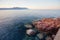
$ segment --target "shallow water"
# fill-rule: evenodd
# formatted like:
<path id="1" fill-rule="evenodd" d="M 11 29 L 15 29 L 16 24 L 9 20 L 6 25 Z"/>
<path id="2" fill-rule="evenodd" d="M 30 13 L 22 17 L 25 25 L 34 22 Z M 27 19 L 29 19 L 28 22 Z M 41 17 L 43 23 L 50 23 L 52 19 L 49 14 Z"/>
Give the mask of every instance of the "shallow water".
<path id="1" fill-rule="evenodd" d="M 60 17 L 60 10 L 0 10 L 0 39 L 3 40 L 22 40 L 25 36 L 25 32 L 24 23 L 28 23 L 33 21 L 32 20 L 38 19 L 46 17 Z M 24 29 L 24 30 L 23 31 L 23 29 Z"/>

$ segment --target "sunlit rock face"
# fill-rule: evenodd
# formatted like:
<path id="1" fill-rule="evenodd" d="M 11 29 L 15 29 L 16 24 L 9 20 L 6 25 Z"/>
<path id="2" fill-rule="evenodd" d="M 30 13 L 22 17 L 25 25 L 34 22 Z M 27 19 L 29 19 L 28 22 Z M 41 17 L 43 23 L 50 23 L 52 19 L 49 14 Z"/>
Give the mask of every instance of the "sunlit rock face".
<path id="1" fill-rule="evenodd" d="M 34 27 L 38 29 L 38 31 L 49 31 L 55 28 L 56 29 L 60 27 L 60 18 L 43 18 L 43 19 L 33 22 L 33 25 L 36 26 Z"/>
<path id="2" fill-rule="evenodd" d="M 27 31 L 26 29 L 26 34 L 29 35 L 34 35 L 36 32 L 32 29 L 28 29 Z"/>

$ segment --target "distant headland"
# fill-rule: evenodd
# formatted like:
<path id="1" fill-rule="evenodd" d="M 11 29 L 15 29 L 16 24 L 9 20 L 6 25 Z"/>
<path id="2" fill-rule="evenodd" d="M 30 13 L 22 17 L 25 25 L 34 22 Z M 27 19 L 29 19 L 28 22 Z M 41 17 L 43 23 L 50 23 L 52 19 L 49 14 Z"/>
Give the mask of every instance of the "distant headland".
<path id="1" fill-rule="evenodd" d="M 13 7 L 11 8 L 0 8 L 0 10 L 25 10 L 29 8 L 21 7 Z"/>

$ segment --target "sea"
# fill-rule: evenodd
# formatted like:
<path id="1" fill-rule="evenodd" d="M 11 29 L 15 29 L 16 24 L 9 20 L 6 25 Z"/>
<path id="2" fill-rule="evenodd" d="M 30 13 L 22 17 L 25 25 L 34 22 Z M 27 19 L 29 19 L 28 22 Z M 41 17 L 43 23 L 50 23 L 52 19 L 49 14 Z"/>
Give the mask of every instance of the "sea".
<path id="1" fill-rule="evenodd" d="M 60 17 L 60 10 L 47 10 L 43 9 L 45 10 L 40 9 L 42 10 L 38 9 L 29 9 L 25 10 L 0 10 L 0 40 L 23 40 L 25 37 L 25 33 L 26 35 L 24 25 L 28 23 L 32 23 L 32 21 L 41 19 L 42 18 L 49 18 Z"/>

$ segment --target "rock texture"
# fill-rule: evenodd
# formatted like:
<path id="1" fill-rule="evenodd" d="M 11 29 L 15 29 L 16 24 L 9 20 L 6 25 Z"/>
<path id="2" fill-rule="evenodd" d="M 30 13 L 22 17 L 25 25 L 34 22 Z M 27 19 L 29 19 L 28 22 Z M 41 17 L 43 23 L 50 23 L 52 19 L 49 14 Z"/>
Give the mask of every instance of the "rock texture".
<path id="1" fill-rule="evenodd" d="M 60 40 L 60 29 L 59 29 L 54 39 L 55 40 Z"/>
<path id="2" fill-rule="evenodd" d="M 33 25 L 35 25 L 35 29 L 36 28 L 40 31 L 52 31 L 50 30 L 60 28 L 60 18 L 44 18 L 38 21 L 33 22 Z"/>

